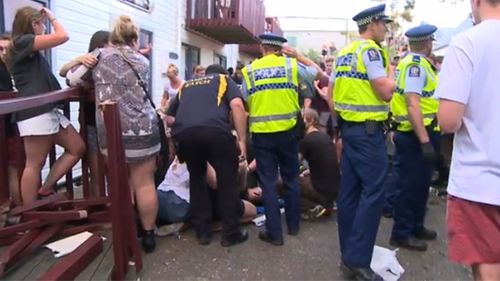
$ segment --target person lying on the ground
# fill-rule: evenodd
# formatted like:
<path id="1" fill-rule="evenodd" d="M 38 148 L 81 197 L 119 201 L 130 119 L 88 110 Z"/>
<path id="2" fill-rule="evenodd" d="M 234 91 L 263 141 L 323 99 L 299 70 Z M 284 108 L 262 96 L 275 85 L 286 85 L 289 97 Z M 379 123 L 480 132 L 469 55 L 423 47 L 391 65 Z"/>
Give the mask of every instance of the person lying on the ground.
<path id="1" fill-rule="evenodd" d="M 165 224 L 175 224 L 175 227 L 170 226 L 157 229 L 157 234 L 163 234 L 167 228 L 169 233 L 176 232 L 182 227 L 183 223 L 188 221 L 190 217 L 190 203 L 189 180 L 189 172 L 186 163 L 182 162 L 176 157 L 167 171 L 164 181 L 157 187 L 157 193 L 159 205 L 158 216 L 158 222 L 160 225 Z M 256 209 L 254 205 L 245 200 L 241 200 L 239 212 L 242 223 L 250 222 L 256 215 Z M 207 186 L 213 194 L 212 198 L 216 198 L 216 179 L 215 172 L 212 166 L 207 163 Z M 213 202 L 212 208 L 218 206 Z"/>

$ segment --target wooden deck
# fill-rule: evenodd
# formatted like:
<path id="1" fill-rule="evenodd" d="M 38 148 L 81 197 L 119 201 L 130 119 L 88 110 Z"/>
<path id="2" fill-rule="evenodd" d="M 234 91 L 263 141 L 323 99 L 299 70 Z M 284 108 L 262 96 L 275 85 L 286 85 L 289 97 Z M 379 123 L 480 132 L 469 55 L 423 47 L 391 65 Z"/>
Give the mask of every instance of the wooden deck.
<path id="1" fill-rule="evenodd" d="M 58 261 L 50 250 L 46 248 L 42 248 L 37 250 L 35 254 L 34 254 L 14 268 L 4 276 L 2 280 L 37 280 L 53 265 Z M 103 250 L 100 254 L 75 280 L 108 280 L 110 276 L 113 263 L 113 256 L 111 236 L 111 232 L 107 230 L 104 230 L 99 233 L 106 238 L 103 243 Z"/>

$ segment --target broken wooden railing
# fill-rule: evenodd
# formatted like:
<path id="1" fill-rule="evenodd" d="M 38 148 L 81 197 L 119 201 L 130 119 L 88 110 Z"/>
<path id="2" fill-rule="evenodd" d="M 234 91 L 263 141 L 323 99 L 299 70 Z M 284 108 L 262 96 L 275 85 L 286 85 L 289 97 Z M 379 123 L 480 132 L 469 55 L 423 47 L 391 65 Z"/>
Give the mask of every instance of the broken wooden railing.
<path id="1" fill-rule="evenodd" d="M 113 242 L 114 265 L 111 278 L 115 280 L 123 280 L 127 273 L 129 261 L 133 261 L 137 272 L 141 271 L 142 263 L 134 220 L 134 211 L 128 185 L 127 170 L 122 142 L 120 118 L 116 104 L 110 103 L 102 106 L 107 138 L 109 144 L 107 167 L 107 183 L 108 196 L 92 197 L 90 192 L 87 160 L 82 158 L 82 171 L 83 199 L 74 199 L 72 170 L 68 172 L 65 178 L 66 191 L 37 201 L 27 206 L 18 206 L 10 210 L 8 214 L 11 225 L 0 228 L 0 246 L 7 246 L 0 254 L 0 278 L 17 263 L 22 262 L 47 242 L 79 233 L 83 231 L 95 231 L 107 224 L 111 223 Z M 14 93 L 0 93 L 0 204 L 9 201 L 10 195 L 8 178 L 7 145 L 5 119 L 7 114 L 54 102 L 65 102 L 63 109 L 66 116 L 70 117 L 69 102 L 93 102 L 93 96 L 85 95 L 81 88 L 68 88 L 31 97 L 16 97 Z M 68 256 L 58 261 L 41 278 L 45 280 L 65 280 L 75 278 L 102 250 L 102 243 L 94 235 Z M 87 138 L 85 113 L 80 105 L 80 134 L 86 143 Z M 16 142 L 17 155 L 22 158 L 20 163 L 24 163 L 24 152 L 20 137 L 16 136 L 20 140 Z M 49 158 L 52 165 L 55 160 L 55 149 L 53 149 Z M 101 186 L 101 195 L 104 195 L 104 186 Z"/>

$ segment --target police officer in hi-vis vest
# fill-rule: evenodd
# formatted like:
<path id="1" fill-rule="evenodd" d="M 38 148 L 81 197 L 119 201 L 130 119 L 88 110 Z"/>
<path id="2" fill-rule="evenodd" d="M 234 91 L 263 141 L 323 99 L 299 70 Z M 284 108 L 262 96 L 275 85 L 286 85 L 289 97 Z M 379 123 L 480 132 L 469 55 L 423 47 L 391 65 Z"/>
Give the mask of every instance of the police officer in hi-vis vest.
<path id="1" fill-rule="evenodd" d="M 438 109 L 438 101 L 433 97 L 438 81 L 436 69 L 428 59 L 432 50 L 433 33 L 438 29 L 432 25 L 425 24 L 408 30 L 405 34 L 408 38 L 411 52 L 398 64 L 396 71 L 396 81 L 397 87 L 391 105 L 396 130 L 394 140 L 400 161 L 400 192 L 395 202 L 394 213 L 394 223 L 390 244 L 394 246 L 423 251 L 427 250 L 427 244 L 422 240 L 435 240 L 437 235 L 435 231 L 428 230 L 424 226 L 425 211 L 431 182 L 432 174 L 439 149 L 440 134 L 437 126 L 436 117 Z"/>
<path id="2" fill-rule="evenodd" d="M 284 196 L 286 221 L 289 235 L 297 235 L 299 231 L 300 210 L 299 205 L 300 196 L 298 183 L 299 169 L 297 132 L 296 127 L 298 118 L 302 118 L 300 114 L 301 108 L 299 100 L 299 93 L 304 97 L 304 106 L 310 105 L 312 95 L 313 81 L 317 75 L 319 67 L 310 60 L 299 54 L 293 49 L 286 47 L 282 48 L 287 39 L 273 34 L 260 35 L 262 58 L 256 60 L 242 69 L 243 79 L 242 91 L 247 101 L 249 116 L 249 125 L 257 167 L 257 172 L 263 193 L 263 203 L 265 208 L 266 222 L 266 231 L 259 233 L 259 238 L 264 241 L 277 246 L 283 245 L 283 238 L 281 222 L 281 216 L 276 188 L 278 180 L 278 172 L 281 176 L 286 192 Z"/>
<path id="3" fill-rule="evenodd" d="M 339 52 L 336 67 L 334 97 L 335 109 L 338 113 L 343 145 L 343 151 L 341 161 L 341 184 L 338 200 L 338 225 L 342 259 L 342 268 L 345 274 L 358 280 L 383 280 L 369 268 L 384 201 L 384 182 L 388 167 L 388 159 L 384 137 L 383 121 L 388 120 L 389 106 L 395 87 L 392 75 L 389 71 L 390 62 L 385 51 L 380 44 L 386 38 L 387 26 L 391 21 L 385 14 L 385 3 L 365 10 L 357 14 L 353 19 L 358 25 L 361 40 L 352 43 Z"/>

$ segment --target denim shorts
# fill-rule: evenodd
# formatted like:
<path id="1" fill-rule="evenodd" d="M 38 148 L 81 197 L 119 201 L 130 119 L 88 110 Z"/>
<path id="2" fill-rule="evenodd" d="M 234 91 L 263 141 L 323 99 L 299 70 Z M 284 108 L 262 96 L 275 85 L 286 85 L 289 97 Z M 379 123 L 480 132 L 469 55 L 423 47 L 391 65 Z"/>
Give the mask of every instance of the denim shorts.
<path id="1" fill-rule="evenodd" d="M 178 196 L 172 191 L 167 191 L 157 190 L 158 204 L 158 220 L 162 223 L 174 223 L 187 221 L 189 217 L 190 209 L 190 204 L 183 199 Z"/>

